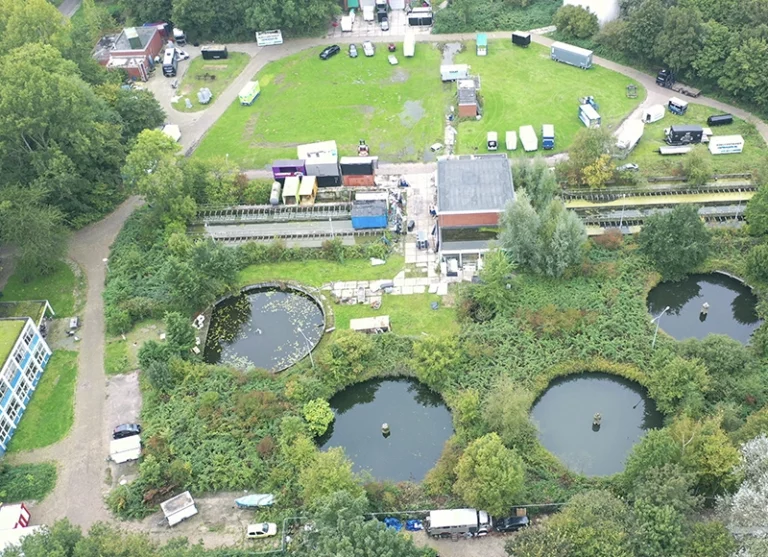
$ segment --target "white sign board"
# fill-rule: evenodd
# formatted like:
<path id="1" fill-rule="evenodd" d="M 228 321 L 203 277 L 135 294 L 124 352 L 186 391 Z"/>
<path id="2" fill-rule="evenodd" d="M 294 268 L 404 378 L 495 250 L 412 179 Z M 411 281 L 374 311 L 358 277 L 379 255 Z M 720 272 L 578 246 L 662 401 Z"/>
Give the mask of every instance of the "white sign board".
<path id="1" fill-rule="evenodd" d="M 256 36 L 257 46 L 261 47 L 266 46 L 279 45 L 283 44 L 283 39 L 282 35 L 281 30 L 268 30 L 270 31 L 256 32 L 255 34 Z"/>

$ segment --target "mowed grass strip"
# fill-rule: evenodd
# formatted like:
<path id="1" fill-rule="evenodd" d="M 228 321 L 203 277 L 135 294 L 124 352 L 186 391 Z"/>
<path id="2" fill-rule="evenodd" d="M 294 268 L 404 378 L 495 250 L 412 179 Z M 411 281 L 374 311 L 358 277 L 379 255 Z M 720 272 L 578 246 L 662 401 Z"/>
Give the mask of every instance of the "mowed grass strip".
<path id="1" fill-rule="evenodd" d="M 683 160 L 683 156 L 663 156 L 658 153 L 659 147 L 665 146 L 664 137 L 664 129 L 674 125 L 697 124 L 707 128 L 707 118 L 714 114 L 722 114 L 719 110 L 700 105 L 689 104 L 685 115 L 679 116 L 667 112 L 661 120 L 645 125 L 643 137 L 626 160 L 638 164 L 643 174 L 659 176 L 670 176 L 678 174 L 680 166 Z M 744 139 L 744 151 L 739 154 L 712 155 L 707 152 L 714 174 L 742 173 L 755 168 L 768 156 L 768 148 L 755 126 L 738 118 L 734 118 L 734 123 L 730 125 L 710 128 L 715 136 L 741 135 Z"/>
<path id="2" fill-rule="evenodd" d="M 418 43 L 413 58 L 402 57 L 402 43 L 397 43 L 398 66 L 391 66 L 387 60 L 388 52 L 385 44 L 376 44 L 376 55 L 370 58 L 365 57 L 358 42 L 359 58 L 349 58 L 345 44 L 339 54 L 326 61 L 319 60 L 320 46 L 266 65 L 255 77 L 261 85 L 261 96 L 248 108 L 235 101 L 204 137 L 193 156 L 205 159 L 228 156 L 246 169 L 265 167 L 275 159 L 296 157 L 296 144 L 335 139 L 342 156 L 356 156 L 359 139 L 366 139 L 373 155 L 381 157 L 382 161 L 420 161 L 431 143 L 442 141 L 444 116 L 455 92 L 454 86 L 442 85 L 439 74 L 441 52 L 432 44 Z"/>
<path id="3" fill-rule="evenodd" d="M 535 43 L 526 48 L 516 47 L 508 41 L 490 41 L 486 57 L 476 57 L 474 43 L 466 43 L 463 51 L 455 57 L 455 63 L 470 64 L 472 74 L 480 77 L 483 116 L 480 120 L 464 119 L 458 125 L 457 147 L 459 153 L 488 153 L 486 143 L 488 131 L 498 132 L 499 150 L 514 156 L 531 156 L 563 152 L 569 148 L 576 133 L 585 127 L 578 117 L 579 98 L 592 95 L 598 104 L 603 126 L 612 130 L 644 100 L 646 92 L 642 85 L 623 75 L 595 65 L 587 71 L 550 60 L 550 49 Z M 539 151 L 525 154 L 519 141 L 517 151 L 505 151 L 505 131 L 517 131 L 524 125 L 532 125 L 539 140 Z M 543 124 L 554 124 L 556 138 L 554 151 L 543 151 L 541 147 L 541 129 Z M 638 87 L 638 97 L 633 99 L 627 97 L 626 88 L 630 83 Z"/>
<path id="4" fill-rule="evenodd" d="M 45 447 L 54 443 L 65 437 L 71 428 L 74 417 L 74 404 L 73 400 L 77 374 L 77 361 L 78 353 L 73 351 L 57 350 L 53 354 L 22 417 L 10 443 L 9 452 L 20 452 Z"/>
<path id="5" fill-rule="evenodd" d="M 177 103 L 173 104 L 174 109 L 183 112 L 191 112 L 200 111 L 217 102 L 218 97 L 240 74 L 250 61 L 250 56 L 244 53 L 236 52 L 229 52 L 227 59 L 213 60 L 206 60 L 199 56 L 193 59 L 179 62 L 179 64 L 191 64 L 178 87 L 177 94 L 182 97 Z M 203 105 L 198 102 L 197 93 L 203 87 L 210 89 L 213 95 L 212 99 L 207 105 Z M 189 97 L 193 108 L 187 109 L 185 99 Z M 206 79 L 205 76 L 215 76 L 215 79 Z M 171 78 L 164 78 L 169 80 L 169 87 Z"/>
<path id="6" fill-rule="evenodd" d="M 3 291 L 2 301 L 48 300 L 57 316 L 63 317 L 72 316 L 74 312 L 76 280 L 74 273 L 66 262 L 58 262 L 52 274 L 38 277 L 26 283 L 22 281 L 18 273 L 14 273 L 9 279 Z"/>

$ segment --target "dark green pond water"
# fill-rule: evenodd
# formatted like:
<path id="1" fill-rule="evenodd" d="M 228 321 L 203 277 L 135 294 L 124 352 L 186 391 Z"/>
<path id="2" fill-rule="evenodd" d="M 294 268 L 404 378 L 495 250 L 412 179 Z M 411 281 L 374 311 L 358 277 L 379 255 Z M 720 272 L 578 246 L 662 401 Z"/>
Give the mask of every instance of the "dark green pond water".
<path id="1" fill-rule="evenodd" d="M 406 481 L 421 481 L 438 460 L 445 442 L 453 433 L 451 415 L 441 397 L 417 381 L 405 379 L 379 379 L 353 385 L 333 397 L 329 402 L 336 414 L 336 418 L 319 442 L 322 450 L 334 447 L 343 447 L 347 455 L 353 462 L 355 471 L 368 470 L 377 480 Z M 383 423 L 389 423 L 391 433 L 389 437 L 383 437 L 381 429 Z"/>
<path id="2" fill-rule="evenodd" d="M 314 348 L 324 332 L 324 318 L 321 310 L 312 298 L 293 290 L 257 289 L 223 301 L 214 310 L 208 334 L 204 356 L 208 363 L 225 363 L 244 369 L 252 366 L 272 371 L 281 370 L 307 356 L 310 347 Z"/>
<path id="3" fill-rule="evenodd" d="M 760 324 L 756 311 L 757 299 L 749 287 L 730 277 L 718 274 L 707 274 L 703 275 L 692 275 L 679 282 L 663 282 L 649 292 L 647 300 L 648 308 L 653 317 L 659 315 L 668 305 L 670 309 L 661 317 L 660 328 L 676 339 L 703 338 L 709 334 L 723 334 L 747 344 L 751 335 Z M 706 302 L 710 305 L 705 319 L 701 314 L 702 305 Z"/>
<path id="4" fill-rule="evenodd" d="M 602 373 L 587 373 L 556 379 L 534 405 L 531 414 L 539 429 L 539 438 L 543 445 L 572 470 L 590 476 L 610 475 L 622 471 L 627 457 L 631 449 L 641 438 L 646 430 L 662 426 L 662 416 L 640 385 L 616 376 Z M 602 418 L 600 427 L 596 432 L 593 427 L 593 416 L 599 412 Z"/>

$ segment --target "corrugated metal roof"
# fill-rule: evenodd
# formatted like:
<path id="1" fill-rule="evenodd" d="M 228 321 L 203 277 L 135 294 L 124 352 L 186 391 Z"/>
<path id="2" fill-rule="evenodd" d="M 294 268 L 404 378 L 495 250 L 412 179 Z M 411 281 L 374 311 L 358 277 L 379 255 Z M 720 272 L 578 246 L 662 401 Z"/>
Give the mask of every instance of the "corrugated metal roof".
<path id="1" fill-rule="evenodd" d="M 480 211 L 502 211 L 507 203 L 515 198 L 511 169 L 506 154 L 505 155 L 463 156 L 438 160 L 437 184 L 438 194 L 438 212 L 451 212 L 470 213 Z"/>
<path id="2" fill-rule="evenodd" d="M 387 206 L 386 201 L 380 200 L 374 200 L 370 201 L 354 201 L 351 213 L 352 218 L 361 217 L 376 216 L 387 215 Z"/>

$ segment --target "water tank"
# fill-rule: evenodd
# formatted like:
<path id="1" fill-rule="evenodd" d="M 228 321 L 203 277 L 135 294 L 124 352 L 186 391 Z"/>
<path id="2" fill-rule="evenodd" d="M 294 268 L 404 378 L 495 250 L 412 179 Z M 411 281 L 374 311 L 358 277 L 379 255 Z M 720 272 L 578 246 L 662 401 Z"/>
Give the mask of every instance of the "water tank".
<path id="1" fill-rule="evenodd" d="M 271 205 L 275 206 L 279 205 L 280 201 L 281 190 L 281 186 L 280 182 L 275 181 L 272 186 L 270 200 Z"/>

